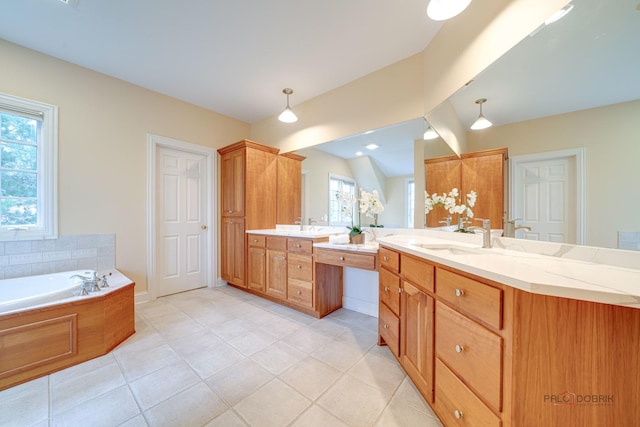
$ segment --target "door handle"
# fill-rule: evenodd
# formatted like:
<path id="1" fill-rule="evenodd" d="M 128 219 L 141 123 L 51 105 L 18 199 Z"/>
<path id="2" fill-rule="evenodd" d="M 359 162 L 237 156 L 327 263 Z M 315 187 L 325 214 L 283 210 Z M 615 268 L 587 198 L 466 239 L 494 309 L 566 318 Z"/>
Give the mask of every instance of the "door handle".
<path id="1" fill-rule="evenodd" d="M 207 229 L 207 225 L 201 225 L 201 227 L 199 227 L 203 230 L 206 230 Z"/>

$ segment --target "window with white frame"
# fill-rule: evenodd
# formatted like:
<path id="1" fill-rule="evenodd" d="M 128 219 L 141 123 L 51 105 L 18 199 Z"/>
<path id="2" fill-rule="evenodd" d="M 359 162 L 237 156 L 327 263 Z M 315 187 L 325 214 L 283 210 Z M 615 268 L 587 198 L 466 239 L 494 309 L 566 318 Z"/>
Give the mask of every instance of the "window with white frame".
<path id="1" fill-rule="evenodd" d="M 413 228 L 414 226 L 415 197 L 415 181 L 412 179 L 408 179 L 406 182 L 406 219 L 408 228 Z"/>
<path id="2" fill-rule="evenodd" d="M 336 193 L 342 192 L 346 192 L 352 195 L 355 201 L 356 195 L 356 182 L 352 179 L 331 174 L 329 176 L 329 225 L 338 226 L 351 226 L 354 213 L 353 209 L 349 212 L 344 210 L 344 207 L 339 200 Z M 353 207 L 355 210 L 355 203 Z"/>
<path id="3" fill-rule="evenodd" d="M 52 105 L 0 93 L 0 240 L 27 240 L 57 237 L 57 106 Z"/>

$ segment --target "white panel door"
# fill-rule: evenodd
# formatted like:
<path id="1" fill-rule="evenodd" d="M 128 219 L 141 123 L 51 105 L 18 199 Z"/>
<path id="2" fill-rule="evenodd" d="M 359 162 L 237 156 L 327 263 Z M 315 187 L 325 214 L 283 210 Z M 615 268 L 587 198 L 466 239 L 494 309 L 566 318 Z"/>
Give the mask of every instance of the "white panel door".
<path id="1" fill-rule="evenodd" d="M 206 202 L 206 167 L 205 156 L 165 147 L 158 147 L 157 153 L 156 196 L 157 261 L 158 296 L 162 296 L 206 286 L 207 263 L 205 258 L 207 245 Z"/>
<path id="2" fill-rule="evenodd" d="M 575 157 L 563 157 L 545 160 L 533 160 L 529 162 L 517 162 L 513 172 L 515 176 L 513 194 L 515 199 L 513 217 L 523 219 L 517 224 L 530 227 L 531 231 L 518 230 L 516 237 L 561 243 L 576 244 L 576 225 L 577 211 L 576 202 Z"/>

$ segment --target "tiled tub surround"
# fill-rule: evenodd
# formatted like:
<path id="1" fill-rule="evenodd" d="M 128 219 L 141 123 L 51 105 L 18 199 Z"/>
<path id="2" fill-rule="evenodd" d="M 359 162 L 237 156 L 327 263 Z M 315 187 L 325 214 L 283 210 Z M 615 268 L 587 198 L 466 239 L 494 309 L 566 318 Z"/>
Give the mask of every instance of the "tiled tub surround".
<path id="1" fill-rule="evenodd" d="M 115 234 L 94 234 L 90 235 L 61 236 L 57 239 L 5 242 L 0 242 L 0 279 L 31 276 L 82 269 L 93 270 L 111 269 L 115 267 Z"/>
<path id="2" fill-rule="evenodd" d="M 292 426 L 296 427 L 325 426 L 442 427 L 387 348 L 376 346 L 378 319 L 343 309 L 319 320 L 228 286 L 181 293 L 136 306 L 136 334 L 107 355 L 39 379 L 0 392 L 0 426 L 81 426 L 92 425 L 115 426 Z"/>

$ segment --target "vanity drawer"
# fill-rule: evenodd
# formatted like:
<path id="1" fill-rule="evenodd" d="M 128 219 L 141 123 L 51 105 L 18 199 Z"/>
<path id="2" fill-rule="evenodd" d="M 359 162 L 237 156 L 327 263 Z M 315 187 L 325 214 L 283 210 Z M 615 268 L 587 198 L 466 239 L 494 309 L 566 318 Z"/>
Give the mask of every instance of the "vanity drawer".
<path id="1" fill-rule="evenodd" d="M 371 253 L 355 253 L 348 251 L 340 251 L 329 249 L 317 249 L 316 254 L 316 262 L 320 263 L 371 270 L 375 270 L 376 265 L 375 258 L 375 254 Z"/>
<path id="2" fill-rule="evenodd" d="M 444 425 L 449 426 L 482 427 L 497 427 L 501 426 L 501 420 L 470 390 L 436 357 L 435 368 L 435 376 L 436 380 L 435 395 L 435 407 L 437 414 L 441 419 Z"/>
<path id="3" fill-rule="evenodd" d="M 398 357 L 399 353 L 400 322 L 398 317 L 384 304 L 379 304 L 379 334 L 393 353 Z"/>
<path id="4" fill-rule="evenodd" d="M 313 241 L 310 239 L 302 239 L 288 238 L 287 243 L 287 251 L 290 252 L 302 253 L 311 254 L 313 251 Z"/>
<path id="5" fill-rule="evenodd" d="M 264 248 L 266 243 L 266 240 L 264 235 L 249 234 L 248 237 L 248 245 L 254 247 L 260 247 Z"/>
<path id="6" fill-rule="evenodd" d="M 399 277 L 385 269 L 379 269 L 379 297 L 380 301 L 385 303 L 396 315 L 400 315 L 400 299 L 401 280 Z"/>
<path id="7" fill-rule="evenodd" d="M 435 278 L 434 273 L 435 267 L 421 259 L 402 254 L 400 264 L 402 277 L 418 287 L 431 292 L 434 292 L 434 282 Z"/>
<path id="8" fill-rule="evenodd" d="M 497 411 L 502 411 L 502 338 L 480 325 L 440 302 L 436 302 L 436 355 L 441 359 L 455 372 L 463 379 L 465 383 L 486 401 L 488 405 Z"/>
<path id="9" fill-rule="evenodd" d="M 399 271 L 400 263 L 400 258 L 399 253 L 389 249 L 382 247 L 379 248 L 380 265 L 387 269 L 396 273 L 400 272 Z"/>
<path id="10" fill-rule="evenodd" d="M 275 251 L 286 252 L 287 244 L 287 238 L 278 236 L 266 236 L 266 245 L 267 249 L 273 250 Z"/>
<path id="11" fill-rule="evenodd" d="M 287 299 L 292 302 L 308 307 L 312 307 L 313 301 L 312 299 L 313 295 L 312 286 L 312 282 L 295 279 L 290 277 L 288 280 L 287 285 L 288 288 Z"/>
<path id="12" fill-rule="evenodd" d="M 468 314 L 497 329 L 502 329 L 503 313 L 503 293 L 502 289 L 496 288 L 474 280 L 443 269 L 436 268 L 436 295 L 449 303 L 460 311 Z"/>
<path id="13" fill-rule="evenodd" d="M 288 277 L 301 280 L 312 281 L 313 279 L 313 259 L 311 255 L 303 255 L 295 253 L 290 253 L 288 256 Z"/>

